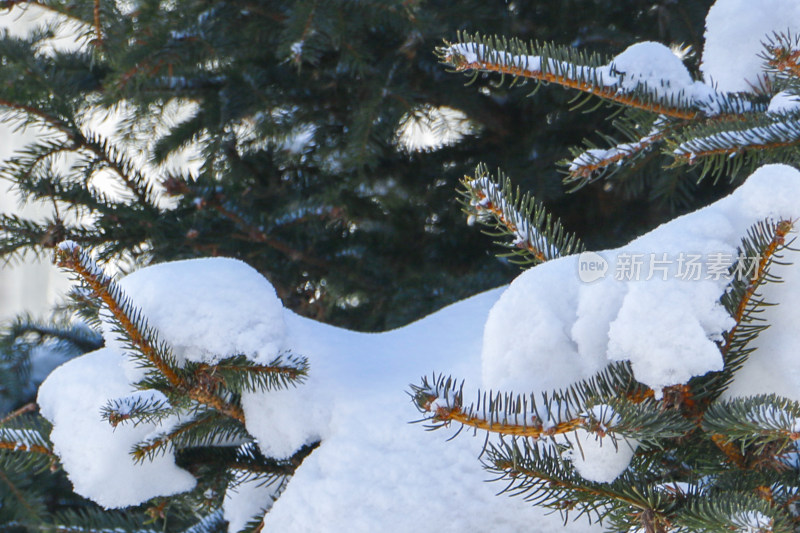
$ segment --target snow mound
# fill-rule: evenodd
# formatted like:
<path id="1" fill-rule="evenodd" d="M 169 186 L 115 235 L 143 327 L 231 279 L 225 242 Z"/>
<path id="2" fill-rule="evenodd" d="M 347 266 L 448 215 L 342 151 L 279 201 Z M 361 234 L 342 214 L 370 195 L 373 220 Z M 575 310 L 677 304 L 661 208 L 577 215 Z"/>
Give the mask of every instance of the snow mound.
<path id="1" fill-rule="evenodd" d="M 491 311 L 485 327 L 482 358 L 484 387 L 495 389 L 525 391 L 547 391 L 593 375 L 611 361 L 630 360 L 637 379 L 658 392 L 664 387 L 684 383 L 691 377 L 722 368 L 722 359 L 715 342 L 734 323 L 718 302 L 728 286 L 727 269 L 737 261 L 735 250 L 751 225 L 765 219 L 793 218 L 800 210 L 800 172 L 786 165 L 768 165 L 758 170 L 733 194 L 699 211 L 675 219 L 620 248 L 591 255 L 611 267 L 602 278 L 586 284 L 579 279 L 586 267 L 585 255 L 560 258 L 524 272 L 509 287 Z M 702 259 L 701 271 L 687 271 L 691 258 Z"/>
<path id="2" fill-rule="evenodd" d="M 720 91 L 729 92 L 751 91 L 761 85 L 764 76 L 763 69 L 763 59 L 758 56 L 764 52 L 763 43 L 773 36 L 774 32 L 790 32 L 796 35 L 800 32 L 800 3 L 795 0 L 718 0 L 710 9 L 706 19 L 705 42 L 701 69 L 707 82 L 715 84 Z"/>
<path id="3" fill-rule="evenodd" d="M 609 67 L 603 67 L 619 78 L 621 88 L 626 92 L 633 92 L 641 85 L 646 86 L 651 93 L 668 98 L 681 98 L 701 106 L 709 107 L 708 111 L 713 113 L 712 103 L 716 93 L 712 87 L 700 81 L 694 81 L 683 61 L 668 47 L 658 42 L 647 41 L 634 44 L 618 55 L 612 60 Z"/>
<path id="4" fill-rule="evenodd" d="M 152 460 L 136 463 L 130 454 L 132 448 L 153 434 L 168 430 L 177 420 L 173 419 L 160 426 L 142 423 L 136 426 L 126 424 L 113 427 L 101 417 L 101 409 L 110 400 L 127 396 L 134 392 L 120 364 L 125 356 L 106 348 L 81 356 L 58 367 L 40 387 L 37 400 L 42 414 L 53 426 L 50 438 L 76 493 L 91 499 L 108 509 L 136 505 L 153 497 L 170 495 L 190 490 L 195 486 L 195 479 L 186 471 L 177 467 L 172 454 L 159 455 Z"/>
<path id="5" fill-rule="evenodd" d="M 630 361 L 636 379 L 653 389 L 658 398 L 664 387 L 684 383 L 694 376 L 721 369 L 724 362 L 716 342 L 734 323 L 719 302 L 729 283 L 728 269 L 736 264 L 747 271 L 747 263 L 758 258 L 738 258 L 735 250 L 752 225 L 766 219 L 795 219 L 800 212 L 800 172 L 786 165 L 768 165 L 757 170 L 742 186 L 727 197 L 707 207 L 664 224 L 621 248 L 560 258 L 523 272 L 507 289 L 490 312 L 485 328 L 482 355 L 483 385 L 485 389 L 541 393 L 563 388 L 593 375 L 613 361 Z M 796 339 L 795 329 L 787 322 L 797 315 L 783 308 L 776 318 L 776 324 L 758 341 L 779 354 L 762 359 L 754 357 L 739 374 L 732 390 L 752 393 L 775 391 L 767 376 L 773 374 L 776 358 L 785 358 L 780 367 L 797 368 L 788 361 L 794 352 L 789 348 Z M 593 435 L 576 436 L 589 445 L 590 456 L 604 460 L 572 460 L 589 479 L 611 481 L 622 471 L 618 467 L 632 457 L 631 447 L 619 446 L 615 451 L 609 439 L 599 439 L 595 447 L 589 442 Z M 788 278 L 800 277 L 797 268 L 787 268 L 787 283 L 780 285 L 780 296 L 774 293 L 773 302 L 800 301 L 800 280 L 790 284 Z M 800 369 L 788 371 L 782 378 L 787 389 L 795 388 L 790 397 L 800 398 Z M 625 454 L 626 460 L 609 461 L 615 453 Z M 750 377 L 761 373 L 759 381 Z"/>
<path id="6" fill-rule="evenodd" d="M 212 258 L 171 262 L 150 266 L 128 275 L 118 283 L 133 304 L 141 310 L 149 325 L 157 330 L 160 338 L 171 346 L 178 362 L 187 361 L 214 363 L 226 358 L 243 354 L 256 363 L 267 364 L 285 347 L 285 327 L 282 305 L 273 288 L 259 273 L 243 262 L 226 258 Z M 106 345 L 120 352 L 125 350 L 113 330 L 113 325 L 107 317 L 103 322 Z"/>
<path id="7" fill-rule="evenodd" d="M 786 91 L 781 91 L 773 96 L 768 107 L 768 112 L 777 114 L 782 113 L 788 113 L 797 112 L 800 108 L 800 98 L 796 95 L 790 93 Z"/>

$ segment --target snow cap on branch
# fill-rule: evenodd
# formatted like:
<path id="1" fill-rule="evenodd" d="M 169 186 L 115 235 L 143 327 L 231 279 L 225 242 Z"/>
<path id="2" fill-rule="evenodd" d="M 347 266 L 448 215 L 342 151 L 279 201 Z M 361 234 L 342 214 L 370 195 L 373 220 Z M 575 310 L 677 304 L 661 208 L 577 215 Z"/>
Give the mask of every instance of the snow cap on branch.
<path id="1" fill-rule="evenodd" d="M 131 303 L 140 310 L 150 326 L 156 329 L 160 339 L 169 344 L 178 363 L 185 361 L 203 362 L 211 364 L 232 356 L 243 355 L 255 363 L 267 364 L 284 349 L 286 330 L 283 314 L 283 307 L 272 286 L 255 270 L 241 261 L 227 258 L 215 258 L 171 262 L 151 266 L 131 274 L 119 281 L 119 285 L 131 299 Z M 103 321 L 106 344 L 118 351 L 124 352 L 109 321 Z"/>
<path id="2" fill-rule="evenodd" d="M 107 508 L 117 508 L 135 505 L 157 496 L 166 496 L 191 490 L 195 485 L 195 479 L 187 471 L 176 467 L 173 454 L 166 454 L 137 463 L 130 452 L 133 447 L 153 434 L 162 432 L 178 422 L 174 417 L 160 425 L 143 423 L 137 425 L 127 424 L 114 427 L 101 417 L 101 410 L 109 400 L 133 394 L 134 388 L 128 381 L 120 364 L 123 356 L 112 350 L 105 348 L 69 361 L 55 370 L 40 387 L 37 400 L 43 416 L 54 425 L 50 438 L 76 493 L 91 499 Z"/>
<path id="3" fill-rule="evenodd" d="M 800 34 L 800 3 L 795 0 L 718 0 L 710 9 L 706 19 L 705 43 L 701 68 L 707 82 L 715 84 L 718 90 L 726 92 L 752 91 L 763 85 L 764 75 L 764 59 L 760 57 L 764 50 L 764 44 L 775 32 Z"/>
<path id="4" fill-rule="evenodd" d="M 729 283 L 725 275 L 716 278 L 704 269 L 699 281 L 679 278 L 680 253 L 700 254 L 705 260 L 717 254 L 726 259 L 725 270 L 734 263 L 736 247 L 751 225 L 763 219 L 795 218 L 800 208 L 800 172 L 786 165 L 768 165 L 757 171 L 734 193 L 710 206 L 667 223 L 623 247 L 594 254 L 593 258 L 609 266 L 603 278 L 583 283 L 579 276 L 583 256 L 570 256 L 552 261 L 526 271 L 513 282 L 492 310 L 486 324 L 483 351 L 483 379 L 485 388 L 523 392 L 562 388 L 593 375 L 611 361 L 631 361 L 636 378 L 659 393 L 663 387 L 685 383 L 689 378 L 722 368 L 722 357 L 715 342 L 733 323 L 718 301 Z M 630 276 L 620 270 L 623 260 L 639 256 L 644 261 L 638 276 Z M 648 271 L 652 258 L 669 261 L 652 274 Z"/>

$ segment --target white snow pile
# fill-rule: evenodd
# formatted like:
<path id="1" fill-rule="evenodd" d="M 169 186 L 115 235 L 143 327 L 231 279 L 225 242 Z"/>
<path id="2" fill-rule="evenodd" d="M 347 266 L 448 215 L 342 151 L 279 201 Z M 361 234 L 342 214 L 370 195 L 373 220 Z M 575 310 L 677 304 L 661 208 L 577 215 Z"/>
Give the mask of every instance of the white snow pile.
<path id="1" fill-rule="evenodd" d="M 612 361 L 630 361 L 637 380 L 654 389 L 658 397 L 663 387 L 684 383 L 694 376 L 721 369 L 724 362 L 715 341 L 734 324 L 719 302 L 730 280 L 726 274 L 732 264 L 742 265 L 745 271 L 753 258 L 737 258 L 736 248 L 750 227 L 761 220 L 796 219 L 800 213 L 800 172 L 786 165 L 768 165 L 758 170 L 733 194 L 699 211 L 678 218 L 618 249 L 559 258 L 522 273 L 508 288 L 491 311 L 484 331 L 482 362 L 484 388 L 529 393 L 561 389 L 596 374 Z M 764 293 L 785 305 L 766 319 L 776 321 L 758 342 L 769 347 L 768 356 L 752 357 L 728 393 L 776 392 L 800 399 L 800 367 L 790 362 L 795 353 L 790 347 L 796 340 L 795 328 L 788 323 L 797 315 L 784 306 L 800 300 L 800 283 L 791 283 L 798 269 L 785 268 L 786 282 L 778 289 L 768 288 Z M 593 481 L 612 481 L 625 469 L 635 443 L 623 443 L 616 447 L 607 439 L 590 439 L 584 435 L 580 447 L 598 460 L 574 462 L 580 473 Z M 624 453 L 628 460 L 620 461 L 618 453 Z M 775 367 L 785 369 L 775 376 Z M 698 269 L 688 269 L 692 262 Z"/>
<path id="2" fill-rule="evenodd" d="M 215 334 L 224 354 L 251 346 L 246 353 L 255 358 L 269 357 L 250 332 L 261 331 L 263 346 L 288 348 L 310 358 L 310 380 L 296 389 L 251 395 L 243 400 L 248 428 L 265 452 L 286 457 L 303 444 L 321 439 L 321 445 L 305 460 L 273 506 L 273 489 L 244 484 L 226 494 L 225 515 L 234 530 L 267 508 L 266 531 L 373 531 L 391 526 L 393 532 L 419 529 L 517 531 L 536 523 L 540 532 L 566 531 L 558 516 L 547 515 L 518 498 L 497 497 L 477 459 L 483 439 L 462 437 L 448 443 L 443 434 L 407 424 L 418 415 L 405 397 L 408 384 L 434 370 L 446 370 L 479 387 L 527 393 L 565 387 L 600 370 L 611 361 L 631 360 L 637 379 L 657 390 L 721 367 L 721 357 L 714 342 L 732 323 L 718 302 L 729 280 L 715 273 L 728 270 L 740 239 L 752 224 L 767 218 L 796 218 L 800 207 L 800 171 L 773 164 L 757 171 L 733 194 L 704 209 L 669 222 L 620 249 L 601 252 L 587 259 L 607 261 L 605 268 L 592 268 L 593 281 L 582 281 L 581 255 L 553 260 L 525 272 L 502 293 L 494 291 L 466 300 L 402 329 L 379 334 L 356 333 L 313 322 L 276 307 L 270 284 L 241 262 L 219 259 L 173 262 L 143 269 L 121 281 L 133 301 L 146 305 L 163 340 L 184 346 L 184 355 L 211 362 L 220 357 L 188 341 L 185 328 L 204 341 Z M 121 424 L 115 429 L 101 419 L 100 409 L 110 400 L 149 394 L 135 391 L 126 372 L 128 357 L 113 345 L 68 362 L 52 373 L 39 390 L 42 413 L 54 424 L 52 440 L 76 491 L 107 507 L 120 507 L 192 489 L 194 478 L 176 466 L 170 453 L 136 464 L 129 454 L 132 446 L 178 422 L 170 418 L 162 426 Z M 734 384 L 764 391 L 800 390 L 800 373 L 792 362 L 794 328 L 778 323 L 759 338 L 766 350 L 755 353 Z M 637 444 L 585 432 L 568 436 L 581 444 L 564 454 L 588 480 L 611 481 L 626 469 Z M 683 252 L 696 252 L 706 258 L 723 256 L 715 269 L 706 264 L 699 279 L 678 279 L 677 257 Z M 637 279 L 619 276 L 619 257 L 655 254 L 658 268 L 651 277 L 645 262 Z M 777 312 L 770 309 L 768 321 L 794 316 L 785 296 L 800 292 L 800 281 L 786 276 Z M 589 416 L 610 427 L 617 418 L 610 406 L 595 406 Z M 247 332 L 225 320 L 231 313 L 250 326 Z M 574 531 L 592 531 L 583 521 L 567 526 Z M 480 332 L 488 311 L 482 353 Z"/>
<path id="3" fill-rule="evenodd" d="M 441 531 L 516 531 L 534 521 L 543 532 L 588 531 L 583 523 L 564 530 L 559 516 L 548 516 L 519 499 L 497 498 L 478 461 L 481 439 L 461 439 L 448 443 L 443 434 L 429 433 L 408 422 L 419 417 L 405 393 L 410 383 L 436 369 L 450 369 L 478 383 L 480 333 L 489 307 L 497 300 L 499 290 L 474 297 L 402 329 L 381 334 L 364 334 L 338 329 L 300 317 L 282 309 L 269 283 L 244 263 L 220 258 L 167 263 L 142 269 L 119 282 L 132 302 L 146 310 L 144 314 L 161 339 L 178 347 L 184 360 L 214 362 L 223 354 L 244 353 L 255 360 L 269 359 L 278 346 L 310 358 L 310 378 L 304 385 L 283 391 L 245 395 L 242 401 L 248 429 L 264 452 L 276 457 L 287 457 L 304 444 L 319 440 L 323 443 L 306 459 L 273 507 L 274 488 L 245 481 L 226 493 L 223 508 L 232 532 L 272 507 L 265 520 L 266 531 L 377 531 L 390 525 L 394 531 L 424 530 L 434 526 Z M 170 429 L 180 421 L 171 417 L 161 425 L 121 423 L 115 428 L 101 418 L 101 409 L 110 399 L 124 405 L 143 398 L 165 399 L 153 391 L 136 391 L 132 384 L 140 375 L 104 323 L 110 346 L 67 362 L 55 370 L 40 388 L 38 400 L 43 414 L 55 426 L 50 437 L 76 492 L 110 508 L 134 505 L 152 498 L 191 490 L 196 483 L 190 474 L 176 466 L 171 452 L 137 464 L 129 454 L 134 445 Z M 452 501 L 470 501 L 469 507 L 453 506 Z"/>
<path id="4" fill-rule="evenodd" d="M 800 98 L 796 95 L 790 93 L 786 91 L 781 91 L 771 98 L 768 108 L 768 112 L 775 114 L 797 112 L 800 108 Z"/>
<path id="5" fill-rule="evenodd" d="M 205 259 L 150 266 L 145 273 L 135 272 L 122 279 L 119 285 L 152 326 L 168 341 L 178 362 L 189 361 L 213 364 L 228 357 L 243 354 L 256 363 L 267 364 L 284 348 L 285 328 L 282 305 L 274 290 L 260 274 L 243 263 L 232 259 Z M 117 338 L 110 320 L 104 320 L 103 334 L 108 347 L 123 353 L 124 348 Z M 194 310 L 191 320 L 177 320 L 173 310 L 163 302 L 181 302 L 185 308 Z"/>
<path id="6" fill-rule="evenodd" d="M 165 496 L 189 490 L 195 486 L 195 480 L 190 474 L 176 466 L 172 455 L 157 456 L 154 460 L 135 463 L 130 454 L 131 449 L 154 433 L 168 430 L 178 421 L 173 419 L 158 427 L 146 424 L 113 427 L 101 418 L 101 409 L 108 401 L 130 395 L 134 391 L 121 365 L 125 357 L 107 347 L 72 360 L 57 368 L 40 387 L 38 397 L 41 414 L 54 425 L 50 438 L 76 493 L 89 498 L 106 507 L 122 507 L 136 504 L 157 496 Z"/>
<path id="7" fill-rule="evenodd" d="M 762 86 L 764 77 L 763 62 L 764 43 L 771 38 L 775 32 L 800 34 L 800 3 L 795 0 L 718 0 L 710 9 L 706 19 L 705 43 L 703 52 L 701 69 L 707 82 L 716 85 L 718 90 L 726 92 L 752 91 Z"/>

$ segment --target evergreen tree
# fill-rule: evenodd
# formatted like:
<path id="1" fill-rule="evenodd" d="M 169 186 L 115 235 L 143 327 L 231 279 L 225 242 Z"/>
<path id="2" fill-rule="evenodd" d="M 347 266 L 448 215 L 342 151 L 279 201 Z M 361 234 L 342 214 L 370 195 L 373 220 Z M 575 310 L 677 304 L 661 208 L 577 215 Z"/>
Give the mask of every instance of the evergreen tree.
<path id="1" fill-rule="evenodd" d="M 332 324 L 372 331 L 399 326 L 445 304 L 510 280 L 516 271 L 488 257 L 479 238 L 462 226 L 451 192 L 462 175 L 478 163 L 477 154 L 493 154 L 485 163 L 528 177 L 523 184 L 552 204 L 564 197 L 553 162 L 602 123 L 602 114 L 582 118 L 552 110 L 565 107 L 564 95 L 542 92 L 533 100 L 483 80 L 479 91 L 460 91 L 461 81 L 440 71 L 431 51 L 444 37 L 479 22 L 484 31 L 571 41 L 578 49 L 604 52 L 645 38 L 698 45 L 707 2 L 603 2 L 579 1 L 525 5 L 502 2 L 280 2 L 254 8 L 248 2 L 138 2 L 134 3 L 4 2 L 0 7 L 32 4 L 76 23 L 89 45 L 76 51 L 44 53 L 49 32 L 3 40 L 4 118 L 20 126 L 42 126 L 47 133 L 2 169 L 24 199 L 57 199 L 62 212 L 45 222 L 5 218 L 1 252 L 6 258 L 31 249 L 37 252 L 66 236 L 98 252 L 100 261 L 120 258 L 141 263 L 210 255 L 240 257 L 267 276 L 290 308 Z M 583 232 L 590 242 L 615 243 L 670 215 L 663 201 L 643 202 L 597 189 L 557 206 L 573 228 L 611 227 L 611 232 Z M 403 125 L 461 139 L 442 146 L 413 151 L 397 140 Z M 128 192 L 122 200 L 92 186 L 97 173 L 106 173 Z M 195 165 L 143 166 L 165 162 L 190 144 L 200 151 Z M 104 113 L 115 111 L 123 119 L 111 135 L 99 132 Z M 51 162 L 70 153 L 71 168 L 52 171 Z M 70 220 L 71 212 L 92 220 L 92 225 Z M 567 11 L 584 13 L 580 20 L 562 16 Z M 598 193 L 606 208 L 596 209 Z"/>
<path id="2" fill-rule="evenodd" d="M 780 281 L 771 268 L 793 258 L 790 252 L 796 219 L 766 220 L 754 225 L 742 238 L 738 256 L 759 258 L 752 277 L 734 277 L 720 301 L 734 323 L 717 342 L 725 367 L 656 391 L 637 379 L 631 361 L 613 362 L 599 374 L 562 390 L 517 394 L 507 391 L 487 391 L 472 397 L 455 378 L 439 374 L 412 387 L 412 396 L 430 429 L 455 426 L 487 434 L 483 466 L 507 487 L 502 491 L 560 512 L 569 519 L 586 515 L 610 531 L 666 532 L 671 531 L 798 531 L 796 433 L 800 402 L 771 393 L 739 398 L 723 396 L 754 351 L 753 342 L 769 325 L 759 314 L 771 303 L 762 296 L 765 284 Z M 599 182 L 611 187 L 642 187 L 649 178 L 641 171 L 656 163 L 665 169 L 650 186 L 693 196 L 697 180 L 709 181 L 721 189 L 741 183 L 755 168 L 765 163 L 800 164 L 798 110 L 793 98 L 800 93 L 800 53 L 796 36 L 780 32 L 764 37 L 762 84 L 747 92 L 727 93 L 677 76 L 651 77 L 631 67 L 632 48 L 614 58 L 582 53 L 567 46 L 463 33 L 456 42 L 439 48 L 440 59 L 448 68 L 475 77 L 498 73 L 517 84 L 523 81 L 561 85 L 614 108 L 616 135 L 606 135 L 607 147 L 587 146 L 573 150 L 573 158 L 563 161 L 566 185 L 578 190 Z M 463 206 L 471 221 L 483 222 L 507 254 L 525 266 L 534 266 L 584 249 L 531 195 L 521 195 L 504 175 L 492 176 L 483 165 L 462 181 Z M 573 465 L 581 454 L 581 431 L 615 449 L 633 446 L 631 464 L 615 479 L 596 480 Z M 669 50 L 647 43 L 647 58 L 663 72 L 670 72 Z"/>
<path id="3" fill-rule="evenodd" d="M 44 200 L 54 207 L 44 222 L 5 214 L 0 221 L 0 255 L 9 260 L 30 252 L 44 256 L 67 238 L 80 244 L 56 249 L 61 264 L 86 283 L 63 312 L 77 311 L 92 326 L 101 307 L 111 314 L 122 339 L 148 373 L 137 387 L 164 395 L 108 405 L 105 415 L 110 425 L 149 423 L 180 413 L 185 424 L 134 450 L 144 460 L 168 448 L 177 450 L 178 463 L 199 478 L 198 488 L 179 497 L 156 499 L 139 508 L 105 512 L 70 492 L 48 438 L 48 425 L 23 398 L 30 397 L 30 353 L 43 348 L 67 356 L 94 350 L 104 342 L 95 331 L 64 319 L 53 325 L 22 317 L 4 337 L 3 366 L 11 413 L 2 420 L 2 498 L 17 503 L 0 507 L 4 522 L 21 530 L 71 527 L 141 530 L 144 523 L 160 529 L 216 530 L 223 527 L 218 507 L 225 490 L 246 478 L 275 483 L 275 495 L 313 446 L 303 447 L 285 462 L 262 456 L 243 427 L 240 402 L 242 390 L 268 390 L 301 383 L 307 367 L 304 358 L 287 354 L 265 366 L 238 357 L 210 366 L 178 366 L 142 315 L 82 249 L 125 271 L 153 262 L 212 255 L 239 257 L 268 277 L 288 307 L 330 323 L 371 331 L 405 323 L 449 302 L 509 280 L 517 270 L 484 254 L 483 239 L 461 226 L 458 209 L 451 201 L 453 185 L 481 159 L 527 177 L 525 182 L 593 246 L 615 244 L 668 217 L 723 194 L 718 188 L 632 179 L 612 192 L 594 181 L 566 200 L 550 163 L 564 155 L 564 148 L 603 124 L 600 112 L 581 118 L 555 111 L 566 106 L 564 94 L 542 91 L 530 99 L 483 76 L 476 91 L 463 90 L 461 80 L 443 73 L 430 51 L 442 37 L 479 23 L 485 31 L 560 39 L 587 53 L 616 49 L 645 38 L 699 44 L 702 15 L 710 2 L 584 1 L 524 5 L 502 2 L 178 2 L 82 2 L 0 1 L 3 9 L 25 4 L 53 16 L 52 24 L 26 38 L 0 38 L 0 101 L 5 119 L 21 127 L 41 128 L 41 134 L 0 169 L 25 201 Z M 531 227 L 547 235 L 546 247 L 533 230 L 511 242 L 511 252 L 542 250 L 519 258 L 535 262 L 583 247 L 529 198 L 509 204 L 534 214 Z M 458 140 L 418 151 L 404 145 L 400 138 L 415 125 Z M 85 44 L 76 50 L 51 49 L 49 39 L 64 28 L 81 33 Z M 500 228 L 527 220 L 492 211 Z M 95 183 L 108 177 L 124 190 L 113 195 Z M 562 13 L 582 12 L 592 29 Z M 466 181 L 468 204 L 480 193 Z M 240 446 L 218 446 L 226 439 L 246 442 Z M 647 161 L 651 169 L 662 175 L 658 161 Z M 110 136 L 103 121 L 116 122 Z M 182 162 L 187 149 L 196 162 Z"/>

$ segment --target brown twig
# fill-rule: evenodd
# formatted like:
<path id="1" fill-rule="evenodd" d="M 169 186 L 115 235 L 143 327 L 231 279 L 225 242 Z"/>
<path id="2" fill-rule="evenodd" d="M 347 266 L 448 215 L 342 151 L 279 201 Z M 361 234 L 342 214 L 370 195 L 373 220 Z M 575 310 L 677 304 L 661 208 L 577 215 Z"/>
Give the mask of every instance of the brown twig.
<path id="1" fill-rule="evenodd" d="M 498 73 L 511 76 L 532 79 L 555 84 L 570 88 L 630 107 L 640 109 L 675 118 L 691 120 L 699 116 L 699 111 L 689 110 L 672 107 L 656 102 L 644 102 L 629 93 L 620 92 L 616 86 L 600 86 L 562 75 L 518 66 L 478 59 L 474 61 L 468 61 L 461 55 L 450 54 L 444 57 L 444 62 L 451 64 L 457 72 L 472 70 Z"/>
<path id="2" fill-rule="evenodd" d="M 94 7 L 93 11 L 94 21 L 94 28 L 96 35 L 94 43 L 97 48 L 103 48 L 103 38 L 101 25 L 100 10 L 100 0 L 94 0 Z"/>
<path id="3" fill-rule="evenodd" d="M 213 408 L 223 414 L 244 423 L 244 414 L 241 408 L 228 402 L 216 395 L 206 383 L 202 382 L 195 384 L 188 383 L 167 363 L 157 349 L 130 319 L 118 298 L 121 292 L 110 278 L 104 275 L 91 261 L 82 251 L 79 246 L 75 245 L 69 249 L 57 248 L 57 265 L 71 270 L 87 283 L 97 297 L 101 299 L 107 308 L 117 320 L 129 339 L 152 365 L 169 381 L 171 385 L 184 392 L 193 400 Z"/>

